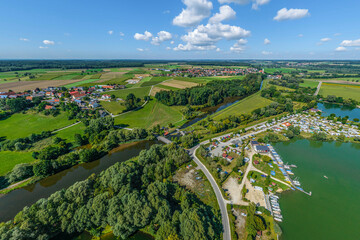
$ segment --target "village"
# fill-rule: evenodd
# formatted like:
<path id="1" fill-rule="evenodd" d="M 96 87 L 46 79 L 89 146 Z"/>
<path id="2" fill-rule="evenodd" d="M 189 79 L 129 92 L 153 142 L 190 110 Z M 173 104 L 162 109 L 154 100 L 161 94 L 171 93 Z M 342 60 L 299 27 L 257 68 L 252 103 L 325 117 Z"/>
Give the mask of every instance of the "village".
<path id="1" fill-rule="evenodd" d="M 162 74 L 157 75 L 159 76 L 178 77 L 205 77 L 226 76 L 234 76 L 245 75 L 251 73 L 264 73 L 264 70 L 260 70 L 256 68 L 213 68 L 209 69 L 205 68 L 190 68 L 188 69 L 171 69 L 173 70 L 165 69 L 157 69 L 155 70 L 160 70 L 166 72 Z"/>
<path id="2" fill-rule="evenodd" d="M 43 89 L 39 89 L 17 93 L 12 91 L 6 92 L 0 92 L 0 99 L 7 99 L 24 98 L 28 101 L 32 101 L 36 98 L 40 98 L 42 102 L 46 102 L 45 110 L 49 110 L 54 109 L 62 102 L 72 102 L 78 105 L 82 109 L 95 109 L 101 107 L 100 102 L 103 101 L 110 101 L 112 98 L 110 91 L 121 89 L 125 89 L 125 85 L 96 85 L 91 87 L 73 87 L 68 89 L 61 87 L 48 87 Z M 122 99 L 117 99 L 117 101 L 122 101 Z"/>

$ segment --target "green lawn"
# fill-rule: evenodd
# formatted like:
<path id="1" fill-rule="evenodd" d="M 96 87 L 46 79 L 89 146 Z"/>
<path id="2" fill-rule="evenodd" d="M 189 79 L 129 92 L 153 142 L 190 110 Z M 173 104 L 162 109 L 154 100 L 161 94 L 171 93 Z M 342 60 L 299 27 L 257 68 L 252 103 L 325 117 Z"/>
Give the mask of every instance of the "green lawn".
<path id="1" fill-rule="evenodd" d="M 122 113 L 122 111 L 126 109 L 126 107 L 120 103 L 115 101 L 108 102 L 104 101 L 102 101 L 101 103 L 101 107 L 102 106 L 108 111 L 115 115 Z"/>
<path id="2" fill-rule="evenodd" d="M 116 98 L 120 98 L 124 99 L 131 93 L 133 93 L 136 97 L 141 98 L 145 97 L 143 96 L 148 96 L 148 95 L 150 91 L 151 87 L 142 87 L 138 88 L 122 89 L 120 90 L 112 91 L 104 93 L 102 94 L 115 95 Z"/>
<path id="3" fill-rule="evenodd" d="M 64 112 L 55 117 L 50 116 L 46 116 L 42 114 L 34 113 L 29 113 L 25 114 L 19 113 L 15 114 L 8 118 L 0 121 L 0 137 L 5 137 L 8 139 L 14 139 L 28 136 L 33 133 L 40 133 L 43 131 L 50 131 L 54 130 L 70 125 L 76 121 L 74 120 L 68 120 L 67 116 Z"/>
<path id="4" fill-rule="evenodd" d="M 342 98 L 347 99 L 351 98 L 360 101 L 360 86 L 353 85 L 337 84 L 327 83 L 323 83 L 320 90 L 319 94 L 325 97 L 329 95 L 334 95 L 338 97 L 344 97 Z"/>
<path id="5" fill-rule="evenodd" d="M 34 159 L 31 152 L 15 152 L 1 151 L 0 154 L 0 176 L 2 176 L 4 175 L 13 169 L 14 166 L 21 163 L 28 163 L 34 161 Z"/>
<path id="6" fill-rule="evenodd" d="M 213 119 L 218 120 L 225 118 L 231 115 L 235 116 L 236 115 L 244 114 L 248 114 L 252 112 L 254 110 L 258 108 L 260 108 L 268 106 L 272 101 L 265 98 L 261 97 L 260 92 L 258 92 L 226 108 L 213 115 Z"/>
<path id="7" fill-rule="evenodd" d="M 319 81 L 311 80 L 304 80 L 304 83 L 300 83 L 300 87 L 304 87 L 317 88 L 317 87 L 319 83 Z"/>
<path id="8" fill-rule="evenodd" d="M 137 111 L 126 113 L 120 116 L 115 118 L 115 124 L 127 126 L 132 127 L 136 127 L 149 128 L 159 124 L 162 126 L 166 126 L 170 123 L 174 124 L 182 120 L 183 118 L 182 114 L 174 108 L 164 105 L 160 103 L 155 100 L 151 100 L 145 107 Z"/>

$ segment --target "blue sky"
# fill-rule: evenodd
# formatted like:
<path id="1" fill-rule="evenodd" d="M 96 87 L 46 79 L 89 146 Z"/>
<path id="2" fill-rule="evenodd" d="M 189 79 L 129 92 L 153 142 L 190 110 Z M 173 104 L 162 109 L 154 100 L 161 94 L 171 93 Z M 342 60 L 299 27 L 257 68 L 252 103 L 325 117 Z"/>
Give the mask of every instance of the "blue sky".
<path id="1" fill-rule="evenodd" d="M 173 59 L 360 59 L 360 45 L 359 18 L 360 1 L 352 0 L 335 1 L 323 0 L 153 0 L 107 0 L 103 1 L 83 0 L 46 1 L 42 0 L 13 0 L 2 2 L 0 20 L 0 59 Z"/>

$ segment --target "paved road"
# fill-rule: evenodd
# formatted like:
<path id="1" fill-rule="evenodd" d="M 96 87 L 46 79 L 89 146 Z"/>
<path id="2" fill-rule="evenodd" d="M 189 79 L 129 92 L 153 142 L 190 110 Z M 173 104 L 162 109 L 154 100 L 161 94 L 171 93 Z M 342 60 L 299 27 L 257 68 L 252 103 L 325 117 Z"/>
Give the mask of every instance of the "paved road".
<path id="1" fill-rule="evenodd" d="M 314 95 L 317 96 L 318 95 L 322 85 L 322 81 L 320 81 L 318 85 L 317 89 Z"/>
<path id="2" fill-rule="evenodd" d="M 195 153 L 197 149 L 198 149 L 200 145 L 197 145 L 197 146 L 193 148 L 190 150 L 190 154 L 193 159 L 197 164 L 198 166 L 203 172 L 206 176 L 210 183 L 214 191 L 217 198 L 221 213 L 222 217 L 222 223 L 224 232 L 223 235 L 223 239 L 226 240 L 231 240 L 231 233 L 229 219 L 227 208 L 227 205 L 228 201 L 223 198 L 221 191 L 215 180 L 212 175 L 201 161 L 196 157 Z"/>

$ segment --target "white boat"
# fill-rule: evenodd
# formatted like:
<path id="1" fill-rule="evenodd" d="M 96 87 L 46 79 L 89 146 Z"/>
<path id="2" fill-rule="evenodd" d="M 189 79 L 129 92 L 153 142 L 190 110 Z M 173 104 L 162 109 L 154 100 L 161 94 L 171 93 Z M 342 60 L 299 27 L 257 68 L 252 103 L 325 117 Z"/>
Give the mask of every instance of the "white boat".
<path id="1" fill-rule="evenodd" d="M 273 211 L 274 214 L 281 214 L 281 212 L 279 211 Z"/>
<path id="2" fill-rule="evenodd" d="M 324 178 L 328 179 L 329 178 L 325 175 L 324 174 Z"/>
<path id="3" fill-rule="evenodd" d="M 300 182 L 298 181 L 293 181 L 294 185 L 297 186 L 301 186 Z"/>
<path id="4" fill-rule="evenodd" d="M 283 219 L 282 215 L 274 214 L 274 217 L 281 219 Z"/>
<path id="5" fill-rule="evenodd" d="M 278 199 L 280 198 L 276 195 L 271 195 L 270 198 L 273 198 Z"/>
<path id="6" fill-rule="evenodd" d="M 282 222 L 282 220 L 278 218 L 275 217 L 274 220 L 278 222 Z"/>

